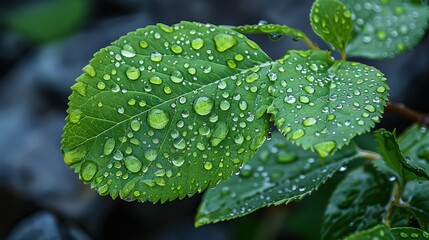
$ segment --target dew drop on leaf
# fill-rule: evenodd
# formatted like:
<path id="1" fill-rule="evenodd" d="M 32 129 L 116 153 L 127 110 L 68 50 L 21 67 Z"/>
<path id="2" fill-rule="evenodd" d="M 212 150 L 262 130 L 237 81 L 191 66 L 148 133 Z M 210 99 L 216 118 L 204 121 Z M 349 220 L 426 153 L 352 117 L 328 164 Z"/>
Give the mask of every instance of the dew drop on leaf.
<path id="1" fill-rule="evenodd" d="M 162 129 L 166 127 L 169 121 L 169 114 L 164 111 L 160 109 L 151 109 L 153 110 L 149 111 L 147 119 L 149 126 L 155 129 Z"/>

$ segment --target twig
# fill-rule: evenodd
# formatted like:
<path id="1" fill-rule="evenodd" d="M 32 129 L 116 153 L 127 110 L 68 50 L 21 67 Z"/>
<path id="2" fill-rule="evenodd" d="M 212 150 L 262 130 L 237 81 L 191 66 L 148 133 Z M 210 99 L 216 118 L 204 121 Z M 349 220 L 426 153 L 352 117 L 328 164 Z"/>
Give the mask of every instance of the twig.
<path id="1" fill-rule="evenodd" d="M 428 125 L 429 125 L 429 114 L 426 114 L 418 112 L 409 108 L 403 104 L 401 103 L 395 103 L 391 101 L 387 103 L 386 112 L 389 112 L 399 114 L 405 117 L 414 122 L 417 122 L 421 124 Z"/>
<path id="2" fill-rule="evenodd" d="M 341 60 L 346 61 L 347 57 L 346 54 L 346 50 L 345 49 L 340 51 L 341 55 Z"/>
<path id="3" fill-rule="evenodd" d="M 306 36 L 304 36 L 303 39 L 303 41 L 307 44 L 309 48 L 315 50 L 320 48 L 312 41 Z"/>

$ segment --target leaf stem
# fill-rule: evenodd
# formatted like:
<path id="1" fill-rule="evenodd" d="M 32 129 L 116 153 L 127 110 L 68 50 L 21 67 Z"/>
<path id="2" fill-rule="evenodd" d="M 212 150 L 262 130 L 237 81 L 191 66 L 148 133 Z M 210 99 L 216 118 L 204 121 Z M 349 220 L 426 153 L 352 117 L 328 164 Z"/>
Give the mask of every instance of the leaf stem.
<path id="1" fill-rule="evenodd" d="M 395 113 L 403 116 L 414 122 L 417 122 L 425 125 L 429 125 L 429 114 L 427 114 L 421 113 L 409 108 L 403 104 L 401 103 L 397 103 L 389 101 L 386 108 L 386 112 Z"/>
<path id="2" fill-rule="evenodd" d="M 345 49 L 344 49 L 340 51 L 341 55 L 341 60 L 346 61 L 347 59 L 347 57 Z"/>
<path id="3" fill-rule="evenodd" d="M 374 161 L 381 158 L 381 157 L 378 153 L 367 150 L 365 150 L 359 149 L 358 151 L 360 155 L 360 157 L 367 158 Z"/>
<path id="4" fill-rule="evenodd" d="M 391 198 L 391 199 L 387 207 L 386 214 L 384 218 L 384 222 L 386 226 L 391 227 L 391 218 L 394 208 L 402 205 L 400 200 L 402 196 L 405 186 L 402 182 L 398 183 L 395 183 L 392 191 Z"/>
<path id="5" fill-rule="evenodd" d="M 315 50 L 319 49 L 319 47 L 309 38 L 305 35 L 304 34 L 303 40 L 309 48 Z"/>

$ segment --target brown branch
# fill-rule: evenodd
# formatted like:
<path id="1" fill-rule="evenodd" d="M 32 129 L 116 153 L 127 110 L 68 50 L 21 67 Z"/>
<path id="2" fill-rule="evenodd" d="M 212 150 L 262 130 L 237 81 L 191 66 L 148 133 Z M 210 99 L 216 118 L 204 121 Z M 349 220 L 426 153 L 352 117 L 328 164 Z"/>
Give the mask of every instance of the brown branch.
<path id="1" fill-rule="evenodd" d="M 390 101 L 387 103 L 386 112 L 389 113 L 395 113 L 401 115 L 414 122 L 417 122 L 421 124 L 428 125 L 429 125 L 429 114 L 427 114 L 421 113 L 409 108 L 403 104 L 401 103 L 395 103 Z"/>

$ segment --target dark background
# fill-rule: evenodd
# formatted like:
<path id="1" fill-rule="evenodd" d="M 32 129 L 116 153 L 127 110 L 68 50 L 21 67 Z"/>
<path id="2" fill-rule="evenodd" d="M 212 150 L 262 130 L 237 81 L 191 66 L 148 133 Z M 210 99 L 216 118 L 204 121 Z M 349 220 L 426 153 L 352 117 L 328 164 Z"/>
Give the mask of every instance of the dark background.
<path id="1" fill-rule="evenodd" d="M 71 169 L 64 164 L 60 150 L 60 142 L 70 88 L 94 53 L 127 32 L 159 22 L 171 24 L 184 20 L 233 25 L 254 24 L 262 20 L 274 23 L 285 24 L 303 30 L 323 48 L 325 47 L 311 31 L 308 16 L 312 1 L 286 0 L 213 0 L 209 1 L 195 0 L 174 1 L 170 0 L 40 0 L 0 1 L 0 239 L 317 239 L 320 231 L 320 223 L 326 201 L 336 181 L 331 181 L 320 190 L 301 202 L 285 206 L 266 208 L 241 219 L 194 228 L 193 220 L 201 195 L 165 204 L 133 203 L 102 197 L 81 182 Z M 429 39 L 427 34 L 422 42 L 411 51 L 389 61 L 361 61 L 377 67 L 386 74 L 391 90 L 391 100 L 404 103 L 419 111 L 429 112 Z M 279 58 L 288 48 L 306 49 L 305 44 L 285 38 L 272 43 L 264 36 L 252 36 L 272 58 Z M 411 123 L 401 117 L 388 115 L 381 122 L 380 127 L 403 129 Z"/>

